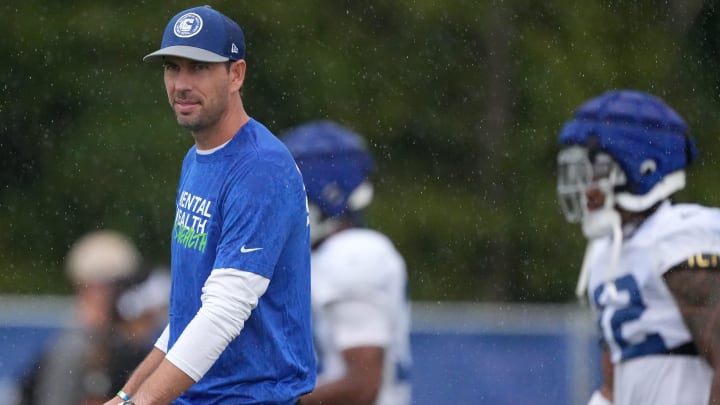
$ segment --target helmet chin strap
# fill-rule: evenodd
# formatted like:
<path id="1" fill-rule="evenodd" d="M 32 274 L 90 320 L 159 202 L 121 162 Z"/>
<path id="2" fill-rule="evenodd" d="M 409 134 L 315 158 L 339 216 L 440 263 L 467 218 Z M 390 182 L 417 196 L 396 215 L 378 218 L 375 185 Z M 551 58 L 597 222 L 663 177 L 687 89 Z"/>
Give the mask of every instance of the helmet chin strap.
<path id="1" fill-rule="evenodd" d="M 607 278 L 605 282 L 606 290 L 611 297 L 617 296 L 617 290 L 615 284 L 615 279 L 618 269 L 618 263 L 623 240 L 623 236 L 621 228 L 620 221 L 618 221 L 613 227 L 612 248 L 610 265 L 607 271 Z"/>
<path id="2" fill-rule="evenodd" d="M 606 288 L 610 295 L 615 295 L 617 292 L 614 281 L 617 270 L 619 258 L 623 240 L 621 220 L 620 214 L 615 209 L 604 209 L 588 214 L 583 221 L 583 232 L 589 240 L 585 253 L 575 293 L 578 298 L 585 297 L 587 292 L 589 277 L 589 258 L 593 240 L 612 234 L 612 249 L 611 253 L 610 264 L 607 270 Z"/>
<path id="3" fill-rule="evenodd" d="M 588 264 L 592 243 L 588 243 L 585 252 L 579 277 L 577 283 L 575 293 L 578 299 L 583 299 L 586 295 L 586 291 L 588 283 L 589 275 L 589 271 Z"/>
<path id="4" fill-rule="evenodd" d="M 621 228 L 621 218 L 619 212 L 611 207 L 613 202 L 609 200 L 605 207 L 601 209 L 587 213 L 583 218 L 582 223 L 582 229 L 583 233 L 587 239 L 594 239 L 609 235 L 614 234 L 614 228 Z"/>

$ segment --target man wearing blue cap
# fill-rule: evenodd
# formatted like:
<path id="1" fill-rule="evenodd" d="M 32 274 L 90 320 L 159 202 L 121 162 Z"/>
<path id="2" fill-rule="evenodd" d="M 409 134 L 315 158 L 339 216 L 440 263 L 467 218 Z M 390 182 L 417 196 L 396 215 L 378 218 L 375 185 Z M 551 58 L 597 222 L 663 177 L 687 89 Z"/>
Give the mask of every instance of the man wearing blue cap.
<path id="1" fill-rule="evenodd" d="M 171 246 L 172 285 L 168 325 L 153 349 L 114 398 L 105 404 L 264 404 L 293 405 L 314 386 L 315 371 L 310 315 L 309 225 L 305 190 L 301 176 L 288 150 L 269 130 L 245 112 L 240 94 L 246 71 L 244 35 L 238 24 L 208 6 L 192 8 L 178 14 L 167 24 L 160 49 L 144 57 L 144 61 L 162 61 L 168 99 L 180 125 L 190 130 L 195 142 L 184 158 L 179 182 Z"/>

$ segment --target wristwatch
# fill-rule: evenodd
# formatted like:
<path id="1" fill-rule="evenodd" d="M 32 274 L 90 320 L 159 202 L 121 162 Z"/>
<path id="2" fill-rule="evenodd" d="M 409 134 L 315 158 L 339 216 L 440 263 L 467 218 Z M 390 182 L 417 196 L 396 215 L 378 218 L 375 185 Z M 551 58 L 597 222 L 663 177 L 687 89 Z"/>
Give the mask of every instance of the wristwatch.
<path id="1" fill-rule="evenodd" d="M 126 400 L 121 404 L 124 405 L 135 405 L 133 401 L 129 399 L 127 400 Z"/>

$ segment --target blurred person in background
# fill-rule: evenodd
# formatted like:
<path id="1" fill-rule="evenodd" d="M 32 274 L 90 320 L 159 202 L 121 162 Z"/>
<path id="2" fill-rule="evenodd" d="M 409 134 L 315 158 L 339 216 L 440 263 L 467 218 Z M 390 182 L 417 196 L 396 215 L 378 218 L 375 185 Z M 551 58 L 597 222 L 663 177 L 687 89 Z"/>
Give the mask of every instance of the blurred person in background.
<path id="1" fill-rule="evenodd" d="M 590 404 L 708 405 L 720 403 L 720 294 L 720 210 L 696 204 L 672 202 L 673 195 L 685 186 L 687 166 L 698 157 L 695 143 L 688 133 L 688 126 L 679 114 L 657 96 L 633 90 L 618 90 L 604 93 L 583 103 L 562 129 L 559 136 L 561 149 L 558 155 L 558 195 L 563 213 L 569 222 L 581 223 L 583 233 L 589 241 L 576 291 L 579 296 L 587 296 L 597 317 L 603 340 L 604 385 L 590 398 Z"/>
<path id="2" fill-rule="evenodd" d="M 290 130 L 282 138 L 293 155 L 303 175 L 309 202 L 312 251 L 311 260 L 312 304 L 316 355 L 318 362 L 318 383 L 313 392 L 302 397 L 302 405 L 368 404 L 383 405 L 409 405 L 411 393 L 409 374 L 411 364 L 409 340 L 410 317 L 405 262 L 386 235 L 367 228 L 363 213 L 373 198 L 373 188 L 369 178 L 375 167 L 363 137 L 332 121 L 312 121 Z"/>
<path id="3" fill-rule="evenodd" d="M 163 266 L 156 266 L 148 269 L 144 268 L 139 273 L 122 283 L 114 306 L 117 320 L 110 341 L 110 358 L 106 368 L 111 384 L 111 390 L 104 393 L 102 398 L 98 398 L 98 403 L 102 403 L 120 389 L 133 371 L 144 358 L 166 325 L 171 283 L 169 269 Z"/>
<path id="4" fill-rule="evenodd" d="M 74 318 L 70 326 L 54 339 L 33 368 L 24 382 L 22 405 L 40 405 L 45 404 L 60 405 L 95 404 L 100 403 L 122 383 L 117 376 L 122 375 L 125 379 L 143 357 L 135 354 L 134 348 L 140 346 L 146 351 L 150 345 L 149 341 L 159 334 L 159 323 L 168 299 L 169 284 L 166 272 L 158 270 L 151 274 L 142 270 L 143 265 L 140 253 L 130 239 L 118 232 L 110 230 L 101 230 L 88 233 L 75 242 L 66 256 L 65 269 L 74 289 L 75 301 L 73 308 Z M 109 368 L 117 356 L 124 360 L 114 368 Z"/>

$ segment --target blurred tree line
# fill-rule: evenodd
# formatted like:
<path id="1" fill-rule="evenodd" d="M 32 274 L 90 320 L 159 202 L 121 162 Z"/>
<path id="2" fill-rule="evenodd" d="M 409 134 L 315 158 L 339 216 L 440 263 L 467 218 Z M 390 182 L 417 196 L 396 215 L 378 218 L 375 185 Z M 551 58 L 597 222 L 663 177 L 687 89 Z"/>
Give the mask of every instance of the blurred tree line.
<path id="1" fill-rule="evenodd" d="M 278 134 L 308 119 L 332 118 L 366 135 L 377 162 L 376 199 L 369 213 L 371 225 L 391 236 L 408 262 L 413 300 L 570 301 L 585 243 L 578 227 L 565 223 L 557 206 L 555 192 L 556 134 L 575 108 L 586 99 L 612 88 L 637 88 L 663 97 L 687 119 L 700 147 L 701 161 L 690 171 L 689 185 L 678 198 L 720 205 L 716 183 L 720 152 L 718 141 L 720 18 L 717 1 L 652 1 L 428 0 L 342 1 L 206 1 L 238 21 L 246 33 L 248 74 L 243 92 L 248 112 Z M 11 0 L 0 7 L 5 18 L 0 38 L 2 91 L 0 102 L 0 213 L 0 259 L 3 264 L 0 293 L 67 293 L 69 289 L 62 270 L 65 251 L 83 232 L 100 227 L 116 228 L 133 236 L 149 260 L 167 263 L 177 178 L 182 157 L 192 142 L 191 135 L 177 125 L 166 101 L 160 67 L 142 63 L 141 58 L 158 47 L 165 24 L 178 11 L 201 4 L 184 1 L 89 1 Z"/>

